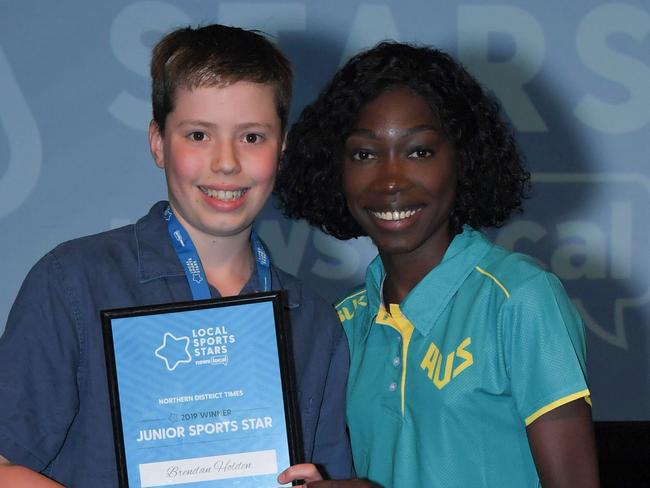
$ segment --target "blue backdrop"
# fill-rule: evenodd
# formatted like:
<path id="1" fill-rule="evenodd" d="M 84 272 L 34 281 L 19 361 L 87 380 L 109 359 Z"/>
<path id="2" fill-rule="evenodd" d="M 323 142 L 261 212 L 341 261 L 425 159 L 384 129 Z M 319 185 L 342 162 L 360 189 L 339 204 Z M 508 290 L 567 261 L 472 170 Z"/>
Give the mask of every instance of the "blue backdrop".
<path id="1" fill-rule="evenodd" d="M 646 0 L 611 3 L 588 0 L 450 2 L 427 0 L 355 1 L 272 1 L 155 0 L 102 2 L 27 0 L 0 0 L 0 276 L 0 333 L 23 277 L 36 260 L 60 241 L 130 223 L 146 212 L 152 202 L 165 197 L 164 174 L 154 166 L 148 151 L 146 128 L 150 117 L 148 69 L 149 48 L 172 27 L 218 22 L 265 30 L 274 36 L 296 66 L 296 93 L 293 116 L 313 98 L 329 76 L 350 55 L 385 38 L 437 45 L 455 55 L 500 99 L 527 157 L 535 185 L 524 215 L 491 235 L 501 244 L 533 255 L 561 278 L 584 317 L 588 332 L 589 366 L 595 417 L 600 420 L 650 420 L 650 269 L 646 245 L 650 238 L 645 216 L 650 209 L 650 6 Z M 375 251 L 366 240 L 339 242 L 299 222 L 286 221 L 269 204 L 257 224 L 279 265 L 320 289 L 331 301 L 362 279 L 363 270 Z"/>

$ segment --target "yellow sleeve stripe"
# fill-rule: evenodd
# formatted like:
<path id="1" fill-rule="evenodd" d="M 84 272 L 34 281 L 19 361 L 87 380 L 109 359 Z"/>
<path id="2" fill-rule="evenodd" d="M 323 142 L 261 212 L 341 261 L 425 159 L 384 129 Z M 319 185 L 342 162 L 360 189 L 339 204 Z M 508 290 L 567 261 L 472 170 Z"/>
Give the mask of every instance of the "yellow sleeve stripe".
<path id="1" fill-rule="evenodd" d="M 525 419 L 525 425 L 528 426 L 537 419 L 541 416 L 550 411 L 577 399 L 584 397 L 587 403 L 591 405 L 591 401 L 589 397 L 590 393 L 588 389 L 584 389 L 584 390 L 577 392 L 559 399 L 543 407 Z"/>
<path id="2" fill-rule="evenodd" d="M 335 308 L 337 308 L 342 305 L 342 304 L 348 300 L 353 298 L 359 295 L 366 293 L 366 289 L 365 288 L 343 299 L 338 303 L 335 306 Z"/>
<path id="3" fill-rule="evenodd" d="M 480 273 L 492 279 L 502 290 L 508 299 L 509 297 L 510 299 L 510 294 L 503 284 L 494 276 L 490 273 L 478 266 L 474 268 Z"/>

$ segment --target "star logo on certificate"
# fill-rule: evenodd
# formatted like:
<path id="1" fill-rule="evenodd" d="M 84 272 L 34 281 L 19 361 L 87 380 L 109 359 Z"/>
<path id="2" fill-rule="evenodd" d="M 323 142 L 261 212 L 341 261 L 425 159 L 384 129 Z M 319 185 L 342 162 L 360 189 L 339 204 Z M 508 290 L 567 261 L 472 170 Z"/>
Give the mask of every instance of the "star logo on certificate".
<path id="1" fill-rule="evenodd" d="M 168 371 L 174 371 L 179 364 L 191 362 L 191 356 L 189 352 L 189 337 L 176 337 L 167 331 L 164 336 L 162 345 L 155 350 L 155 355 L 164 361 Z"/>

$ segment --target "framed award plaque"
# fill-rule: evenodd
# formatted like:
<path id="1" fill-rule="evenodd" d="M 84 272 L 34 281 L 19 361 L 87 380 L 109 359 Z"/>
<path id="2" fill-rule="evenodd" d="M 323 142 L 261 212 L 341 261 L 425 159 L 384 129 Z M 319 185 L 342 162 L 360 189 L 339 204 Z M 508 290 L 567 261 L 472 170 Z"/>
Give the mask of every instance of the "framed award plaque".
<path id="1" fill-rule="evenodd" d="M 235 297 L 133 308 L 101 311 L 120 487 L 156 487 L 180 485 L 195 487 L 277 487 L 277 475 L 289 466 L 300 461 L 301 446 L 298 417 L 296 413 L 290 343 L 283 305 L 283 292 L 275 291 Z"/>

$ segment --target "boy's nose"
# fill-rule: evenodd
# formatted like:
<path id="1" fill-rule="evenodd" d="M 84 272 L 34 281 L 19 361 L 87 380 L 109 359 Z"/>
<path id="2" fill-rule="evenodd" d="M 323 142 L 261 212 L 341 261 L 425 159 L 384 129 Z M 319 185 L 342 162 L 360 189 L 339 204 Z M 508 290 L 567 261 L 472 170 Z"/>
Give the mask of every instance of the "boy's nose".
<path id="1" fill-rule="evenodd" d="M 232 144 L 225 143 L 220 146 L 219 150 L 212 156 L 211 168 L 213 172 L 218 172 L 226 174 L 235 173 L 239 171 L 240 167 L 236 151 Z"/>

